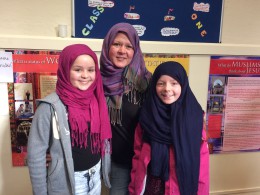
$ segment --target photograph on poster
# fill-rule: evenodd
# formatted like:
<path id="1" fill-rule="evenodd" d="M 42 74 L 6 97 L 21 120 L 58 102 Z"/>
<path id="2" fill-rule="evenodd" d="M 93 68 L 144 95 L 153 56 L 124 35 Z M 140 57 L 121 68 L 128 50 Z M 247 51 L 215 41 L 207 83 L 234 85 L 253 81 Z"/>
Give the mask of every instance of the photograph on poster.
<path id="1" fill-rule="evenodd" d="M 14 90 L 15 100 L 25 100 L 30 101 L 28 100 L 33 100 L 32 85 L 32 83 L 14 83 Z"/>
<path id="2" fill-rule="evenodd" d="M 206 119 L 206 128 L 208 135 L 210 149 L 210 153 L 242 152 L 255 151 L 260 151 L 260 131 L 259 127 L 260 123 L 260 57 L 226 57 L 216 56 L 211 58 L 208 88 L 207 110 Z"/>
<path id="3" fill-rule="evenodd" d="M 33 116 L 33 102 L 27 101 L 16 101 L 15 104 L 15 110 L 16 110 L 15 114 L 16 118 L 32 118 Z"/>
<path id="4" fill-rule="evenodd" d="M 14 82 L 17 83 L 26 83 L 26 72 L 14 72 Z"/>

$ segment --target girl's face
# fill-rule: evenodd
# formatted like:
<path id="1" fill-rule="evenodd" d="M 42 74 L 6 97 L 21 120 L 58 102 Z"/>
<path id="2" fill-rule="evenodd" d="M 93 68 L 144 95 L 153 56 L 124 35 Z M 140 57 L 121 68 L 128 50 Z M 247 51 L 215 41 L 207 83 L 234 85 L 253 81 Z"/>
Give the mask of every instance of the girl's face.
<path id="1" fill-rule="evenodd" d="M 122 33 L 118 33 L 115 38 L 113 42 L 110 47 L 109 52 L 109 56 L 110 60 L 114 65 L 115 66 L 119 68 L 123 68 L 130 64 L 134 55 L 134 50 L 132 45 L 126 34 Z"/>
<path id="2" fill-rule="evenodd" d="M 181 86 L 178 81 L 177 81 L 173 78 L 167 75 L 162 75 L 159 79 L 156 84 L 156 91 L 157 95 L 163 103 L 167 104 L 171 104 L 175 102 L 180 97 L 181 93 Z"/>
<path id="3" fill-rule="evenodd" d="M 90 85 L 94 82 L 96 75 L 95 67 L 95 63 L 91 56 L 87 55 L 81 55 L 79 56 L 78 56 L 72 65 L 70 71 L 70 81 L 72 85 L 78 89 L 83 90 L 83 91 L 88 89 Z"/>

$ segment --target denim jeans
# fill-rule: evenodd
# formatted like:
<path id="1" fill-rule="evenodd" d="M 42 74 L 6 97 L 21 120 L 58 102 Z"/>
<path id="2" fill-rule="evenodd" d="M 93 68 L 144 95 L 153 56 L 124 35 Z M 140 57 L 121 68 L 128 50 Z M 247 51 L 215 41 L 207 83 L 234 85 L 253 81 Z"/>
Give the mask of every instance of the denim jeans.
<path id="1" fill-rule="evenodd" d="M 74 174 L 75 180 L 75 189 L 76 195 L 100 195 L 101 193 L 101 178 L 100 173 L 101 165 L 101 161 L 99 161 L 96 165 L 89 169 L 84 171 L 75 172 Z"/>
<path id="2" fill-rule="evenodd" d="M 130 175 L 131 171 L 131 169 L 126 167 L 121 166 L 117 164 L 112 161 L 111 165 L 111 169 L 110 182 L 111 182 L 110 195 L 127 195 L 129 194 L 128 187 L 129 184 L 131 179 Z"/>

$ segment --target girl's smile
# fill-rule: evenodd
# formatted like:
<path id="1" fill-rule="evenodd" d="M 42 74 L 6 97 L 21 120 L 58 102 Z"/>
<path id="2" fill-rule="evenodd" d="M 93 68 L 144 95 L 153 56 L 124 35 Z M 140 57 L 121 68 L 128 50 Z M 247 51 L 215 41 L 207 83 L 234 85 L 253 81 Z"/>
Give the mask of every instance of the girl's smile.
<path id="1" fill-rule="evenodd" d="M 173 78 L 167 75 L 162 75 L 158 80 L 156 84 L 156 91 L 157 95 L 161 100 L 163 103 L 167 104 L 171 104 L 175 102 L 180 97 L 181 93 L 181 87 L 178 81 L 177 81 Z"/>
<path id="2" fill-rule="evenodd" d="M 95 67 L 95 63 L 93 59 L 88 55 L 81 55 L 77 57 L 72 66 L 70 72 L 70 81 L 73 86 L 81 90 L 87 90 L 92 83 L 94 82 L 96 74 Z"/>

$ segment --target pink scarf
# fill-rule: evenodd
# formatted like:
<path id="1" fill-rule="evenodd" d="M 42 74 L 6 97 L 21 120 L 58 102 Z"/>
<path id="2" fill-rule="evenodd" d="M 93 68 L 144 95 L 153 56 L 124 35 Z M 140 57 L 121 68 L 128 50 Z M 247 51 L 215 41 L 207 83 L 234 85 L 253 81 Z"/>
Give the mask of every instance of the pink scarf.
<path id="1" fill-rule="evenodd" d="M 68 116 L 71 132 L 72 146 L 76 145 L 82 147 L 88 147 L 87 139 L 88 133 L 90 133 L 91 139 L 91 148 L 93 153 L 99 153 L 104 154 L 104 140 L 111 139 L 111 128 L 109 120 L 107 107 L 104 95 L 102 80 L 100 72 L 98 67 L 98 63 L 96 55 L 89 47 L 83 44 L 76 44 L 65 47 L 62 51 L 59 58 L 59 62 L 57 74 L 58 80 L 57 79 L 56 91 L 61 100 L 67 107 L 68 112 Z M 70 69 L 73 63 L 77 57 L 85 54 L 91 56 L 95 62 L 95 66 L 96 76 L 95 80 L 87 90 L 83 91 L 78 89 L 71 85 L 70 80 Z M 87 122 L 90 122 L 90 129 L 89 131 Z"/>

